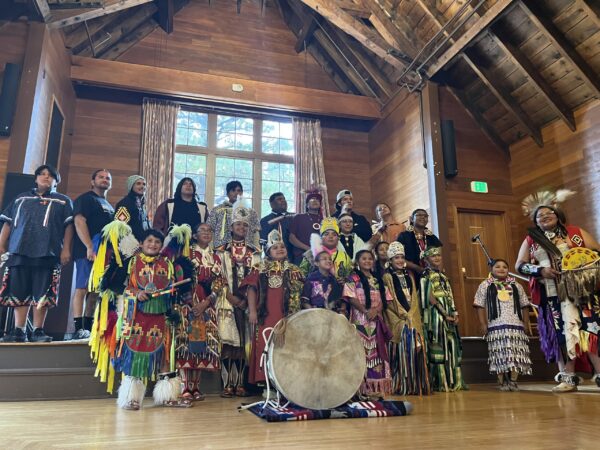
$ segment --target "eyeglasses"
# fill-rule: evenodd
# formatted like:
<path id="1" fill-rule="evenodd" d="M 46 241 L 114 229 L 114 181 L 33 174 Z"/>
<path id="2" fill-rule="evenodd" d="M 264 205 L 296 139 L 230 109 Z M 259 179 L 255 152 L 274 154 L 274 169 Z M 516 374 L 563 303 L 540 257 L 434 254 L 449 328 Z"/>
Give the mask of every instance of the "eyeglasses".
<path id="1" fill-rule="evenodd" d="M 415 217 L 421 217 L 428 218 L 429 216 L 430 215 L 426 214 L 420 213 L 422 214 L 415 214 Z"/>

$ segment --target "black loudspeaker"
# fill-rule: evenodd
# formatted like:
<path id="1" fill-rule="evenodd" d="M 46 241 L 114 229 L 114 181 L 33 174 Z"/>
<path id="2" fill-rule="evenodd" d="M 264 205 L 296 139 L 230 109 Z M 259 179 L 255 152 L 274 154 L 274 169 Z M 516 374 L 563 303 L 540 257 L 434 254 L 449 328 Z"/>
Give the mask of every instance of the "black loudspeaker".
<path id="1" fill-rule="evenodd" d="M 23 192 L 29 191 L 35 187 L 35 176 L 31 174 L 13 173 L 9 172 L 6 176 L 2 201 L 2 209 L 3 211 L 17 195 Z"/>
<path id="2" fill-rule="evenodd" d="M 453 120 L 441 120 L 441 127 L 442 149 L 444 165 L 444 173 L 446 178 L 450 178 L 455 177 L 458 173 L 456 154 L 455 134 Z"/>
<path id="3" fill-rule="evenodd" d="M 5 65 L 2 86 L 0 93 L 0 136 L 9 136 L 10 134 L 15 110 L 18 91 L 21 68 L 20 64 L 8 63 Z"/>

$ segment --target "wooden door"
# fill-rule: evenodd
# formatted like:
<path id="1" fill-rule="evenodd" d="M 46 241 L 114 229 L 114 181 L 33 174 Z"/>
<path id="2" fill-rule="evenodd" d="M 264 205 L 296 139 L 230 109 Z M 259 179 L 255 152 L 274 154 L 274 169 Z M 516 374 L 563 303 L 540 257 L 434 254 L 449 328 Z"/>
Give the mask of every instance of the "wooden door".
<path id="1" fill-rule="evenodd" d="M 462 332 L 464 336 L 479 336 L 479 331 L 476 315 L 473 310 L 472 305 L 476 291 L 480 283 L 487 278 L 489 271 L 487 264 L 487 259 L 479 244 L 472 241 L 472 237 L 479 234 L 491 257 L 506 259 L 510 265 L 515 256 L 509 254 L 509 244 L 504 212 L 480 211 L 472 211 L 458 209 L 458 243 L 457 247 L 460 278 L 464 299 L 457 299 L 457 302 L 465 302 L 462 309 L 465 313 L 462 318 L 463 323 Z"/>

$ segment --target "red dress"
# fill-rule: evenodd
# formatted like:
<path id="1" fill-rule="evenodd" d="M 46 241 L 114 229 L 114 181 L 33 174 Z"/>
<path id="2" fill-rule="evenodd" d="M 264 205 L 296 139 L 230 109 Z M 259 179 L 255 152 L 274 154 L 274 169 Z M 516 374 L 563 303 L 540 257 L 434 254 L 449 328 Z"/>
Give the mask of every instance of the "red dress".
<path id="1" fill-rule="evenodd" d="M 303 285 L 301 272 L 298 268 L 287 262 L 282 263 L 268 262 L 259 270 L 255 270 L 244 279 L 241 288 L 253 287 L 257 293 L 257 305 L 259 323 L 253 335 L 249 372 L 249 382 L 253 384 L 264 382 L 266 378 L 265 372 L 260 366 L 260 360 L 265 348 L 265 343 L 263 337 L 263 330 L 274 327 L 281 319 L 299 311 L 299 298 Z M 266 292 L 263 303 L 261 301 L 260 276 L 267 277 Z M 286 296 L 285 282 L 284 278 L 289 281 L 289 288 Z"/>

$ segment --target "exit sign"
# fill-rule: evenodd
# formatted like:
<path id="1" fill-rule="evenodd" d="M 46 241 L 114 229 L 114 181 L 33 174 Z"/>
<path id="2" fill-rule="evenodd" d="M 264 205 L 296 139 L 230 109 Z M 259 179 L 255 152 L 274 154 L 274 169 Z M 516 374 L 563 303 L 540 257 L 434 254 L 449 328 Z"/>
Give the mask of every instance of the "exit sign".
<path id="1" fill-rule="evenodd" d="M 477 193 L 488 193 L 488 186 L 487 182 L 481 181 L 471 181 L 471 191 Z"/>

